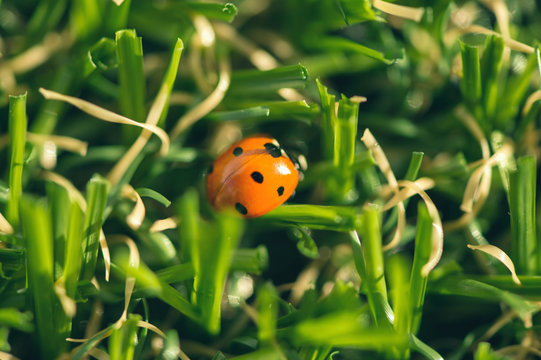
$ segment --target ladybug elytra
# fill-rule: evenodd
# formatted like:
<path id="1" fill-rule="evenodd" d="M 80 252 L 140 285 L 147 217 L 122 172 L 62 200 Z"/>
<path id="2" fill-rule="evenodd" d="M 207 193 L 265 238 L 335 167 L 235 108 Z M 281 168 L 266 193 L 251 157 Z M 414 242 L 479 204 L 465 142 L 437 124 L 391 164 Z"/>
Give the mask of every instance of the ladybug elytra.
<path id="1" fill-rule="evenodd" d="M 246 138 L 232 145 L 221 155 L 215 161 L 209 168 L 206 181 L 208 199 L 212 206 L 217 210 L 232 208 L 242 216 L 248 218 L 258 217 L 281 205 L 293 194 L 299 180 L 299 174 L 293 162 L 275 139 L 265 135 L 259 135 Z"/>

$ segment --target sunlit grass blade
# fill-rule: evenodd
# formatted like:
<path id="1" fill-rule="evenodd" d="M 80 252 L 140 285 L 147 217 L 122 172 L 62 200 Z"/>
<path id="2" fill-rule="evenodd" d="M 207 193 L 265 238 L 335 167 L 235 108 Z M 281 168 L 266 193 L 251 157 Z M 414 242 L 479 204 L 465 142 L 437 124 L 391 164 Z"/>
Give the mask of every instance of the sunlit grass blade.
<path id="1" fill-rule="evenodd" d="M 386 329 L 379 329 L 369 328 L 363 325 L 359 318 L 362 314 L 357 311 L 341 311 L 330 315 L 326 315 L 315 318 L 304 320 L 293 328 L 290 334 L 292 341 L 299 345 L 328 346 L 343 346 L 366 349 L 373 349 L 382 350 L 391 346 L 403 347 L 407 345 L 408 337 L 394 332 L 390 328 Z"/>
<path id="2" fill-rule="evenodd" d="M 464 98 L 469 107 L 470 111 L 474 114 L 481 127 L 486 130 L 487 125 L 484 121 L 484 118 L 479 118 L 480 112 L 479 102 L 481 98 L 481 74 L 480 67 L 479 48 L 460 42 L 461 51 L 462 67 L 461 90 Z"/>
<path id="3" fill-rule="evenodd" d="M 412 334 L 410 337 L 410 348 L 415 351 L 423 355 L 426 359 L 431 360 L 443 360 L 443 358 L 439 353 L 429 346 L 421 341 L 414 335 Z"/>
<path id="4" fill-rule="evenodd" d="M 145 102 L 146 94 L 143 66 L 143 56 L 142 41 L 140 37 L 137 37 L 135 30 L 121 30 L 116 33 L 116 42 L 119 80 L 120 89 L 119 96 L 119 103 L 123 115 L 138 122 L 143 122 L 145 118 L 146 114 Z M 138 129 L 124 128 L 126 132 L 125 135 L 129 138 L 134 137 L 139 131 Z"/>
<path id="5" fill-rule="evenodd" d="M 325 36 L 323 37 L 311 40 L 310 46 L 319 49 L 324 49 L 328 51 L 332 50 L 342 52 L 347 52 L 361 54 L 379 61 L 387 65 L 393 64 L 397 59 L 387 57 L 381 52 L 368 47 L 345 38 L 333 36 Z"/>
<path id="6" fill-rule="evenodd" d="M 109 187 L 109 183 L 104 179 L 99 176 L 94 176 L 87 185 L 87 207 L 85 215 L 83 227 L 84 231 L 83 244 L 83 262 L 81 270 L 81 280 L 89 280 L 94 276 L 98 254 L 100 233 L 102 225 L 105 219 L 104 215 Z"/>
<path id="7" fill-rule="evenodd" d="M 193 267 L 191 263 L 183 263 L 185 264 L 174 265 L 160 270 L 155 273 L 159 278 L 159 279 L 168 284 L 176 282 L 181 282 L 189 279 L 193 279 L 194 275 L 194 271 Z"/>
<path id="8" fill-rule="evenodd" d="M 278 306 L 278 295 L 273 285 L 269 283 L 265 283 L 259 287 L 257 294 L 258 324 L 258 337 L 263 347 L 272 345 L 272 344 L 275 339 L 275 335 L 277 322 Z"/>
<path id="9" fill-rule="evenodd" d="M 120 328 L 113 328 L 109 341 L 109 355 L 111 360 L 126 360 L 133 359 L 135 348 L 137 341 L 137 337 L 136 335 L 138 327 L 138 323 L 142 318 L 138 315 L 130 314 L 127 320 L 124 322 Z"/>
<path id="10" fill-rule="evenodd" d="M 60 320 L 65 316 L 53 290 L 54 274 L 52 229 L 49 215 L 44 202 L 30 197 L 23 197 L 20 202 L 21 222 L 27 253 L 27 268 L 29 287 L 29 295 L 33 303 L 36 328 L 41 354 L 48 358 L 55 358 L 66 349 L 63 333 L 56 328 Z"/>
<path id="11" fill-rule="evenodd" d="M 237 249 L 233 255 L 231 266 L 231 271 L 241 271 L 246 273 L 260 275 L 268 266 L 268 253 L 267 249 L 263 244 L 253 249 L 251 248 L 245 248 Z"/>
<path id="12" fill-rule="evenodd" d="M 502 130 L 519 111 L 520 107 L 529 88 L 534 73 L 538 69 L 537 60 L 537 56 L 534 54 L 529 55 L 526 65 L 523 70 L 519 75 L 509 79 L 505 87 L 500 102 L 497 103 L 496 120 Z"/>
<path id="13" fill-rule="evenodd" d="M 512 235 L 511 252 L 511 257 L 516 267 L 516 270 L 519 275 L 530 275 L 539 274 L 539 270 L 541 266 L 541 257 L 539 253 L 538 241 L 536 237 L 536 220 L 535 216 L 536 196 L 536 159 L 532 156 L 519 158 L 517 162 L 517 171 L 510 174 L 509 199 L 509 204 L 511 219 L 511 231 Z"/>
<path id="14" fill-rule="evenodd" d="M 108 15 L 102 19 L 103 23 L 104 33 L 113 33 L 120 29 L 126 28 L 132 0 L 124 0 L 121 5 L 117 5 L 110 1 L 104 10 L 104 13 Z"/>
<path id="15" fill-rule="evenodd" d="M 342 99 L 338 103 L 338 107 L 336 117 L 336 121 L 333 125 L 333 164 L 335 168 L 335 176 L 330 178 L 328 189 L 331 199 L 339 203 L 349 203 L 357 198 L 354 173 L 352 168 L 355 160 L 355 150 L 359 105 L 360 101 L 349 99 L 342 95 Z"/>
<path id="16" fill-rule="evenodd" d="M 26 104 L 26 94 L 18 96 L 10 96 L 9 113 L 10 156 L 9 183 L 10 195 L 7 210 L 7 219 L 13 227 L 18 227 L 19 221 L 19 200 L 22 194 L 22 180 L 25 157 L 26 135 L 27 127 Z"/>
<path id="17" fill-rule="evenodd" d="M 103 8 L 99 2 L 88 0 L 80 0 L 70 6 L 70 30 L 74 37 L 79 40 L 84 40 L 89 38 L 96 33 L 100 26 L 104 17 Z"/>
<path id="18" fill-rule="evenodd" d="M 419 329 L 423 312 L 423 307 L 428 278 L 423 272 L 423 268 L 430 258 L 432 245 L 431 241 L 432 235 L 432 220 L 424 204 L 419 202 L 417 216 L 417 223 L 415 243 L 415 249 L 413 263 L 409 281 L 410 285 L 409 294 L 410 298 L 409 302 L 411 307 L 409 311 L 410 315 L 408 327 L 411 334 L 416 334 Z"/>
<path id="19" fill-rule="evenodd" d="M 33 315 L 29 312 L 22 312 L 15 308 L 0 308 L 0 326 L 7 326 L 21 331 L 28 332 L 32 332 L 34 329 L 34 324 L 32 323 Z"/>
<path id="20" fill-rule="evenodd" d="M 504 43 L 503 39 L 498 36 L 489 36 L 487 38 L 481 62 L 481 75 L 482 99 L 485 116 L 488 121 L 493 121 L 498 101 L 498 97 L 500 89 L 501 79 L 500 73 L 503 61 Z"/>
<path id="21" fill-rule="evenodd" d="M 170 61 L 159 91 L 154 101 L 147 117 L 147 122 L 152 124 L 163 125 L 169 109 L 169 101 L 171 94 L 177 75 L 181 57 L 184 49 L 184 45 L 182 40 L 178 38 L 173 49 Z"/>
<path id="22" fill-rule="evenodd" d="M 480 299 L 489 302 L 502 302 L 506 304 L 511 308 L 516 311 L 519 316 L 523 319 L 540 310 L 534 303 L 526 300 L 522 297 L 508 291 L 503 290 L 499 288 L 464 276 L 456 277 L 451 276 L 430 284 L 429 288 L 430 292 L 442 294 L 447 294 L 458 295 Z"/>
<path id="23" fill-rule="evenodd" d="M 379 209 L 375 206 L 370 206 L 364 209 L 360 226 L 358 226 L 358 231 L 362 245 L 362 253 L 365 271 L 365 274 L 360 274 L 364 284 L 364 291 L 366 292 L 372 315 L 377 326 L 385 328 L 391 324 L 392 312 L 388 303 L 386 280 L 384 270 L 384 263 L 382 245 L 382 239 L 380 230 L 381 224 L 381 214 Z M 358 253 L 353 256 L 359 256 Z"/>
<path id="24" fill-rule="evenodd" d="M 329 206 L 307 205 L 282 205 L 261 217 L 261 220 L 270 220 L 285 224 L 299 225 L 314 229 L 319 229 L 341 231 L 349 231 L 355 228 L 357 220 L 356 209 L 349 207 Z"/>
<path id="25" fill-rule="evenodd" d="M 411 309 L 409 289 L 409 280 L 407 275 L 410 271 L 410 265 L 407 261 L 406 258 L 399 254 L 394 254 L 387 259 L 386 275 L 389 281 L 390 289 L 389 293 L 392 304 L 394 315 L 393 327 L 397 333 L 405 335 L 410 333 L 409 325 L 411 320 Z M 395 349 L 397 358 L 405 359 L 409 358 L 409 351 L 406 349 Z"/>
<path id="26" fill-rule="evenodd" d="M 231 85 L 226 96 L 237 95 L 235 96 L 249 95 L 266 94 L 275 92 L 283 88 L 304 88 L 308 78 L 308 74 L 306 68 L 300 64 L 280 67 L 270 70 L 263 71 L 255 70 L 246 70 L 234 72 L 231 79 Z"/>
<path id="27" fill-rule="evenodd" d="M 216 333 L 220 330 L 221 310 L 221 302 L 224 286 L 230 267 L 232 257 L 243 231 L 243 223 L 241 219 L 234 215 L 228 215 L 224 214 L 216 218 L 213 231 L 206 231 L 202 232 L 199 244 L 191 244 L 199 247 L 200 263 L 205 265 L 196 270 L 195 275 L 194 287 L 196 295 L 196 304 L 201 314 L 203 324 L 208 331 L 212 333 Z"/>
<path id="28" fill-rule="evenodd" d="M 324 160 L 333 161 L 334 145 L 334 135 L 333 128 L 336 121 L 335 99 L 335 95 L 329 94 L 328 89 L 321 83 L 320 79 L 316 79 L 316 82 L 319 94 L 321 105 L 321 111 L 322 115 L 321 120 L 322 134 L 321 143 Z"/>
<path id="29" fill-rule="evenodd" d="M 166 207 L 168 207 L 171 203 L 171 201 L 161 194 L 149 188 L 138 188 L 136 189 L 135 189 L 140 196 L 150 198 L 156 201 Z"/>

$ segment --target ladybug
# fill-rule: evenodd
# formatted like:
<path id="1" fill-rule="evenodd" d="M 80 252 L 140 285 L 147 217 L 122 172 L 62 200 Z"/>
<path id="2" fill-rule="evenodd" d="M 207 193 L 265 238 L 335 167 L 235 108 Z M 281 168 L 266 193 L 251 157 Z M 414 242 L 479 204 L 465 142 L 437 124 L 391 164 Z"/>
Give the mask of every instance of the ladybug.
<path id="1" fill-rule="evenodd" d="M 242 217 L 251 218 L 261 216 L 284 203 L 293 193 L 299 181 L 299 174 L 293 162 L 275 139 L 265 135 L 248 137 L 234 144 L 218 157 L 208 170 L 206 181 L 207 195 L 210 204 L 217 210 L 228 208 L 234 208 Z"/>

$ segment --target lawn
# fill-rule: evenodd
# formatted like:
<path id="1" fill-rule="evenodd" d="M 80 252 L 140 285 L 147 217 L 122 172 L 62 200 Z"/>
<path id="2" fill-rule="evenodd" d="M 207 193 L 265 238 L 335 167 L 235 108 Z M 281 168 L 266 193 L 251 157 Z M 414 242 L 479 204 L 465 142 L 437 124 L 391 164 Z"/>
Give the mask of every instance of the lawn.
<path id="1" fill-rule="evenodd" d="M 541 207 L 536 180 L 540 153 L 541 65 L 541 4 L 525 0 L 434 1 L 332 0 L 234 0 L 228 3 L 191 0 L 0 0 L 0 219 L 0 360 L 31 359 L 252 359 L 331 360 L 372 359 L 527 360 L 541 357 Z M 269 136 L 263 148 L 250 148 L 242 138 Z M 265 171 L 282 168 L 275 179 Z M 251 217 L 253 205 L 266 209 Z M 292 165 L 285 173 L 278 161 Z"/>

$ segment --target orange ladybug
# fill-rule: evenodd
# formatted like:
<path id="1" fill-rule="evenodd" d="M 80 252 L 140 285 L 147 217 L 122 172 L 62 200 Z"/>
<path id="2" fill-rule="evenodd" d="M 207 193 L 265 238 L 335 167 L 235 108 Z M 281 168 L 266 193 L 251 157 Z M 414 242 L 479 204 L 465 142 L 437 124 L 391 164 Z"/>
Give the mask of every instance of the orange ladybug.
<path id="1" fill-rule="evenodd" d="M 208 200 L 215 209 L 233 208 L 244 217 L 249 218 L 261 216 L 284 203 L 293 193 L 299 181 L 299 174 L 293 162 L 275 139 L 265 135 L 259 135 L 246 138 L 234 144 L 218 157 L 208 170 L 206 182 Z"/>

